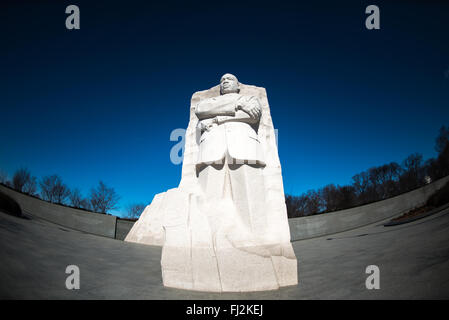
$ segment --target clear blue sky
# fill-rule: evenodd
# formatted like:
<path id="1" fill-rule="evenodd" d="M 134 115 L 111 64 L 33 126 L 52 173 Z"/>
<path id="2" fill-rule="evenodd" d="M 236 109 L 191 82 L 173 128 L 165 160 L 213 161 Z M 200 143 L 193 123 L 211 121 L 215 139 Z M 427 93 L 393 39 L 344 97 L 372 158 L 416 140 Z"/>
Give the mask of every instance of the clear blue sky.
<path id="1" fill-rule="evenodd" d="M 0 53 L 0 116 L 1 122 L 0 167 L 11 176 L 19 167 L 27 167 L 37 178 L 58 173 L 71 188 L 78 187 L 86 195 L 101 179 L 121 196 L 121 208 L 132 202 L 150 202 L 155 194 L 177 186 L 180 180 L 181 166 L 170 163 L 170 149 L 176 143 L 168 140 L 172 129 L 187 128 L 191 95 L 196 91 L 207 89 L 217 84 L 221 75 L 227 72 L 235 74 L 242 83 L 266 87 L 274 124 L 279 131 L 279 151 L 283 172 L 285 193 L 297 194 L 329 184 L 349 184 L 353 175 L 370 167 L 393 161 L 400 162 L 412 152 L 421 152 L 425 158 L 435 157 L 434 140 L 441 126 L 449 124 L 449 71 L 449 3 L 442 1 L 348 2 L 314 1 L 312 5 L 299 2 L 221 2 L 220 6 L 192 1 L 182 3 L 138 1 L 118 1 L 19 1 L 0 3 L 0 27 L 2 46 Z M 374 3 L 380 7 L 381 30 L 368 31 L 365 27 L 365 7 Z M 65 7 L 77 3 L 81 12 L 81 30 L 65 29 Z"/>

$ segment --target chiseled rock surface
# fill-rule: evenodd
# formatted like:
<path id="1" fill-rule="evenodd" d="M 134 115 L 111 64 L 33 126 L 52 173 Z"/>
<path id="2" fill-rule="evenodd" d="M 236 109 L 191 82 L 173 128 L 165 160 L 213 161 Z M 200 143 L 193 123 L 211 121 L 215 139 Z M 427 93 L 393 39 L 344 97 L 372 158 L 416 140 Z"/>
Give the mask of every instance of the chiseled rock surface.
<path id="1" fill-rule="evenodd" d="M 198 159 L 200 135 L 197 129 L 199 119 L 195 113 L 195 109 L 201 100 L 220 96 L 220 86 L 216 86 L 208 90 L 197 92 L 192 96 L 189 123 L 186 133 L 182 178 L 179 187 L 156 195 L 129 233 L 124 241 L 163 246 L 161 262 L 163 282 L 165 286 L 190 290 L 217 292 L 237 292 L 271 290 L 298 283 L 296 257 L 290 242 L 290 232 L 288 224 L 280 163 L 275 138 L 275 134 L 265 89 L 253 86 L 240 84 L 240 95 L 257 98 L 260 105 L 261 114 L 257 133 L 263 152 L 264 166 L 257 169 L 237 168 L 242 170 L 240 175 L 233 172 L 209 172 L 207 184 L 220 183 L 217 197 L 206 195 L 199 182 L 196 165 Z M 262 183 L 246 185 L 258 177 Z M 230 170 L 226 164 L 217 170 Z M 242 192 L 236 194 L 236 187 L 241 188 Z"/>

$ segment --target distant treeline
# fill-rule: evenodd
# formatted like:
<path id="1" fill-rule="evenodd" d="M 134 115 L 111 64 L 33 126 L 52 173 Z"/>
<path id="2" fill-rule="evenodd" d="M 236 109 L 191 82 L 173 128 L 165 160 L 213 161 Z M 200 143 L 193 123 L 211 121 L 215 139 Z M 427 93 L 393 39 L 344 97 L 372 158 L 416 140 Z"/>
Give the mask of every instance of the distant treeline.
<path id="1" fill-rule="evenodd" d="M 400 164 L 393 162 L 379 166 L 370 168 L 353 176 L 351 185 L 345 185 L 341 186 L 332 184 L 327 185 L 317 190 L 310 190 L 300 196 L 286 195 L 287 214 L 289 218 L 305 216 L 341 210 L 385 199 L 413 190 L 449 174 L 449 127 L 442 126 L 436 139 L 435 149 L 438 153 L 438 157 L 423 161 L 423 156 L 418 153 L 411 154 Z"/>
<path id="2" fill-rule="evenodd" d="M 87 197 L 84 197 L 78 188 L 70 189 L 63 181 L 61 177 L 56 174 L 45 176 L 40 180 L 33 176 L 27 168 L 20 168 L 14 174 L 11 180 L 8 179 L 7 175 L 4 171 L 0 171 L 0 183 L 17 191 L 50 202 L 88 211 L 92 211 L 98 213 L 108 213 L 112 210 L 118 209 L 118 202 L 120 197 L 112 187 L 108 187 L 104 182 L 100 181 L 96 187 L 91 189 Z M 136 218 L 141 214 L 145 207 L 142 202 L 137 204 L 130 204 L 126 209 L 126 217 L 131 218 Z"/>

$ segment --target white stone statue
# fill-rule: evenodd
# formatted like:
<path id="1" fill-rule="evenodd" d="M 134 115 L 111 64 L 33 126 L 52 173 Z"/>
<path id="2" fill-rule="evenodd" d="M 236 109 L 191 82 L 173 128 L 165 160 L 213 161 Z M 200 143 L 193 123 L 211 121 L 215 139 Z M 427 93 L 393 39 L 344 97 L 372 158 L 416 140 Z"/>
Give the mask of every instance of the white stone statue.
<path id="1" fill-rule="evenodd" d="M 226 73 L 221 79 L 220 85 L 205 91 L 196 92 L 192 97 L 189 125 L 186 132 L 182 177 L 179 187 L 157 195 L 144 211 L 124 241 L 163 246 L 161 263 L 164 286 L 193 290 L 220 292 L 228 292 L 271 290 L 284 286 L 297 284 L 297 261 L 290 242 L 290 233 L 287 218 L 281 170 L 273 127 L 265 89 L 238 83 L 237 77 Z"/>

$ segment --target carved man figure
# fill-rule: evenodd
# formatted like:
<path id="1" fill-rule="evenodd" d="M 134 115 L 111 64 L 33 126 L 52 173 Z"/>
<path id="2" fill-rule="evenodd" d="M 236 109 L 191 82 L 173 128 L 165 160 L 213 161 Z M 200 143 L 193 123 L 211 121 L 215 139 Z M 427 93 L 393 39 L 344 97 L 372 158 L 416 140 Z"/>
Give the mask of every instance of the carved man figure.
<path id="1" fill-rule="evenodd" d="M 231 74 L 226 74 L 222 76 L 220 83 L 220 96 L 204 100 L 198 104 L 195 112 L 199 120 L 198 127 L 201 132 L 198 165 L 215 163 L 222 164 L 227 152 L 233 163 L 241 164 L 246 163 L 264 165 L 263 155 L 257 133 L 261 112 L 260 104 L 257 98 L 253 96 L 244 96 L 239 94 L 239 83 L 236 77 Z"/>
<path id="2" fill-rule="evenodd" d="M 257 133 L 261 116 L 261 108 L 258 99 L 253 96 L 247 96 L 239 94 L 239 82 L 233 74 L 224 74 L 220 81 L 220 96 L 200 101 L 196 107 L 195 113 L 199 120 L 198 128 L 201 132 L 197 165 L 197 174 L 199 183 L 207 199 L 215 199 L 219 202 L 223 199 L 231 199 L 239 214 L 239 217 L 228 217 L 228 221 L 237 219 L 242 221 L 242 228 L 250 233 L 249 237 L 256 237 L 262 234 L 267 222 L 263 214 L 264 210 L 264 202 L 260 195 L 264 194 L 264 182 L 261 169 L 265 165 L 263 151 L 259 141 Z M 211 219 L 218 219 L 218 216 Z M 240 234 L 239 238 L 244 235 Z"/>

